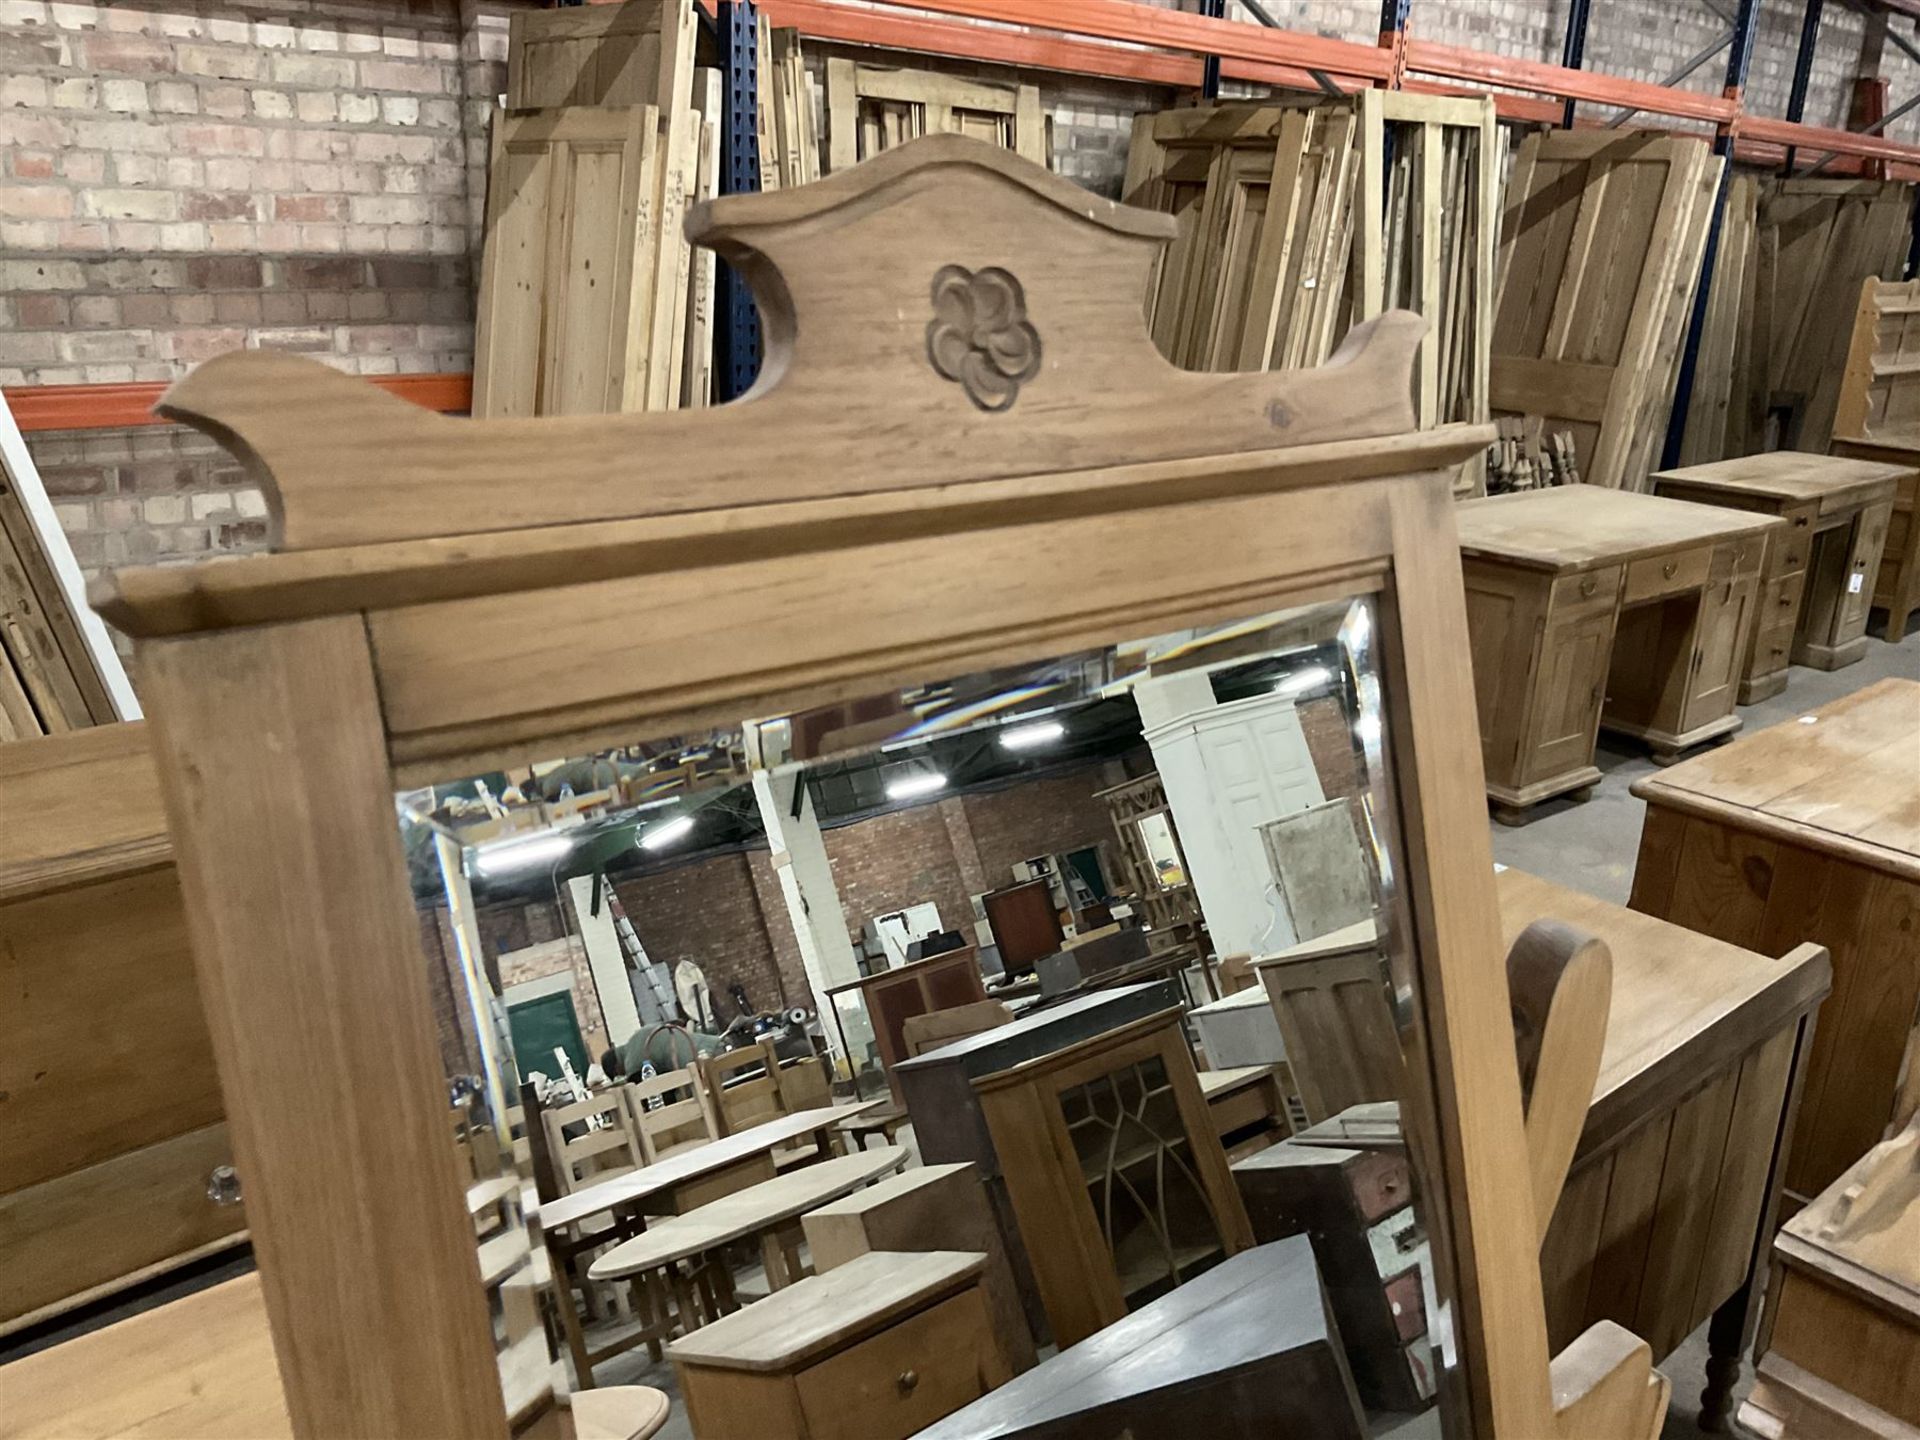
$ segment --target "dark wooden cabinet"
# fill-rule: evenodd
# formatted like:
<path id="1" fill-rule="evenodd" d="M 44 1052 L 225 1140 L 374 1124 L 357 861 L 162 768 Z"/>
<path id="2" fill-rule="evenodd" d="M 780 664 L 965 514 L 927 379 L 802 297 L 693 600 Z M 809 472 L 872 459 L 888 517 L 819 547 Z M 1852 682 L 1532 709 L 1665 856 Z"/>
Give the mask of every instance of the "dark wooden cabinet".
<path id="1" fill-rule="evenodd" d="M 1309 1241 L 1297 1237 L 1254 1248 L 1109 1326 L 1090 1344 L 1070 1348 L 922 1433 L 916 1440 L 1101 1440 L 1124 1435 L 1136 1440 L 1265 1440 L 1278 1436 L 1312 1436 L 1316 1440 L 1357 1440 L 1366 1433 L 1338 1337 L 1330 1321 Z"/>
<path id="2" fill-rule="evenodd" d="M 897 1103 L 902 1097 L 893 1073 L 895 1064 L 909 1057 L 902 1027 L 913 1016 L 986 1000 L 976 947 L 970 945 L 875 973 L 827 992 L 837 1009 L 855 995 L 867 1011 L 883 1071 Z"/>
<path id="3" fill-rule="evenodd" d="M 1195 1070 L 1177 1006 L 974 1082 L 1056 1344 L 1064 1349 L 1252 1243 L 1251 1233 Z"/>

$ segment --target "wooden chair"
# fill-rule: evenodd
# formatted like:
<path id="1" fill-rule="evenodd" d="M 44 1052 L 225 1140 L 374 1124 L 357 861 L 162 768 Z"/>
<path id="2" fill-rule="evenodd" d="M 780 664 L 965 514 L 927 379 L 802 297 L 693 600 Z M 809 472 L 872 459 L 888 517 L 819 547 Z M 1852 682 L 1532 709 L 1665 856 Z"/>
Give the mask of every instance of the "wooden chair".
<path id="1" fill-rule="evenodd" d="M 667 1155 L 718 1139 L 719 1131 L 706 1094 L 692 1066 L 634 1081 L 618 1087 L 625 1098 L 631 1127 L 639 1142 L 643 1163 L 652 1164 Z"/>
<path id="2" fill-rule="evenodd" d="M 830 1099 L 824 1060 L 817 1054 L 780 1062 L 772 1037 L 764 1037 L 754 1046 L 696 1060 L 694 1068 L 707 1107 L 715 1122 L 715 1138 L 731 1135 L 796 1111 L 826 1104 Z M 820 1157 L 818 1147 L 805 1142 L 781 1147 L 772 1152 L 775 1165 L 782 1169 L 808 1164 Z M 755 1070 L 760 1073 L 728 1083 L 728 1077 Z"/>
<path id="3" fill-rule="evenodd" d="M 908 1056 L 915 1056 L 955 1040 L 1011 1023 L 1015 1017 L 1009 1006 L 1001 1001 L 987 999 L 909 1017 L 903 1022 L 903 1037 Z"/>
<path id="4" fill-rule="evenodd" d="M 719 1054 L 700 1057 L 693 1067 L 718 1138 L 731 1135 L 788 1112 L 779 1086 L 779 1065 L 773 1040 L 767 1036 L 754 1045 Z M 757 1075 L 745 1074 L 757 1070 Z"/>
<path id="5" fill-rule="evenodd" d="M 617 1086 L 581 1102 L 548 1108 L 541 1113 L 556 1179 L 563 1194 L 639 1167 L 644 1162 L 642 1147 L 632 1127 L 626 1100 Z M 585 1125 L 581 1133 L 566 1136 L 566 1126 Z M 594 1121 L 603 1117 L 606 1123 L 594 1129 Z"/>

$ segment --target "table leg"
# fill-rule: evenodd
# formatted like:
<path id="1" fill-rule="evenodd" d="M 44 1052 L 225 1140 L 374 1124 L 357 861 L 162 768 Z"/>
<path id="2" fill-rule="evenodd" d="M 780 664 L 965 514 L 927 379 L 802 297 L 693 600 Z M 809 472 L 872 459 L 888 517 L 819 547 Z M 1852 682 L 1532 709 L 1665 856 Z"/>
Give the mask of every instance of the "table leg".
<path id="1" fill-rule="evenodd" d="M 1754 1281 L 1750 1280 L 1715 1312 L 1709 1321 L 1708 1336 L 1709 1357 L 1705 1367 L 1706 1382 L 1700 1398 L 1699 1426 L 1704 1432 L 1723 1433 L 1727 1430 L 1734 1389 L 1742 1372 L 1742 1355 L 1749 1331 L 1749 1308 L 1758 1302 L 1752 1294 Z"/>
<path id="2" fill-rule="evenodd" d="M 699 1328 L 704 1324 L 696 1291 L 691 1278 L 678 1264 L 668 1267 L 667 1274 L 674 1294 L 678 1328 L 682 1335 Z"/>
<path id="3" fill-rule="evenodd" d="M 771 1292 L 782 1290 L 792 1282 L 788 1269 L 786 1253 L 776 1232 L 770 1230 L 762 1233 L 760 1238 L 762 1259 Z"/>
<path id="4" fill-rule="evenodd" d="M 549 1254 L 552 1276 L 552 1289 L 563 1332 L 573 1362 L 577 1386 L 589 1389 L 593 1384 L 592 1366 L 580 1316 L 574 1299 L 572 1258 L 550 1248 Z"/>
<path id="5" fill-rule="evenodd" d="M 666 1311 L 659 1305 L 653 1272 L 644 1272 L 632 1278 L 630 1284 L 632 1309 L 648 1336 L 646 1346 L 650 1360 L 657 1365 L 663 1358 L 662 1336 L 666 1329 Z"/>

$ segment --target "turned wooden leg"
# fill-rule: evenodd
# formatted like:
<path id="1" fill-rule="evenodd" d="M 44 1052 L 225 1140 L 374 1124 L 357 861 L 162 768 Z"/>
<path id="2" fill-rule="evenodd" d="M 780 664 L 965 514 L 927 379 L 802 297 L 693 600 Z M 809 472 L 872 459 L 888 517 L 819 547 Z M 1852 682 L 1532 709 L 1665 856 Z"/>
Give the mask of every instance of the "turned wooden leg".
<path id="1" fill-rule="evenodd" d="M 1747 1337 L 1751 1281 L 1714 1312 L 1708 1327 L 1709 1356 L 1705 1368 L 1706 1383 L 1701 1394 L 1699 1424 L 1702 1430 L 1714 1433 L 1727 1432 L 1734 1390 L 1741 1376 L 1743 1360 L 1742 1355 Z"/>

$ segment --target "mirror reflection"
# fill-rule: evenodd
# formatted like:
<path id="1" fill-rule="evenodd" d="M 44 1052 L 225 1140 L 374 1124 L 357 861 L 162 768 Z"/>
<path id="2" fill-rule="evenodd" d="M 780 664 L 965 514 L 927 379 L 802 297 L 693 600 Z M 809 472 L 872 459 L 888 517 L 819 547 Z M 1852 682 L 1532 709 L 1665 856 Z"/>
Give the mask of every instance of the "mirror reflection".
<path id="1" fill-rule="evenodd" d="M 547 1352 L 540 1314 L 552 1311 L 570 1386 L 660 1382 L 663 1350 L 865 1250 L 977 1254 L 985 1333 L 974 1407 L 1012 1406 L 1050 1373 L 1034 1363 L 1098 1334 L 1124 1346 L 1128 1324 L 1240 1337 L 1198 1370 L 1256 1360 L 1317 1434 L 1359 1435 L 1431 1409 L 1440 1393 L 1445 1317 L 1421 1185 L 1401 1138 L 1407 1075 L 1420 1073 L 1413 965 L 1399 916 L 1375 601 L 1333 602 L 741 722 L 732 727 L 470 777 L 397 796 L 459 1147 L 505 1369 Z M 993 1412 L 960 1409 L 929 1434 L 974 1434 Z M 871 1213 L 902 1229 L 888 1245 L 858 1238 Z"/>

